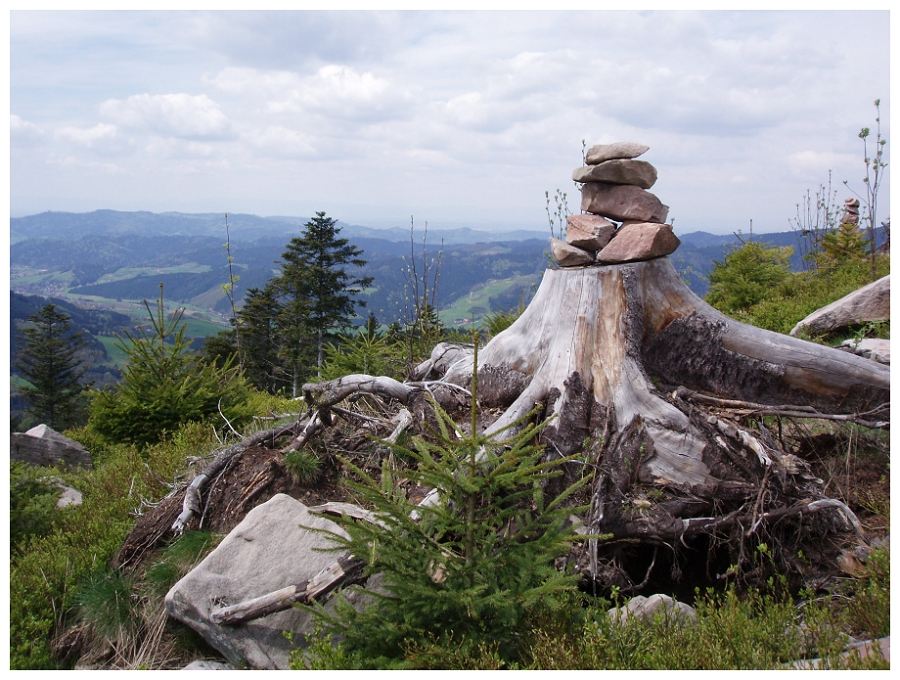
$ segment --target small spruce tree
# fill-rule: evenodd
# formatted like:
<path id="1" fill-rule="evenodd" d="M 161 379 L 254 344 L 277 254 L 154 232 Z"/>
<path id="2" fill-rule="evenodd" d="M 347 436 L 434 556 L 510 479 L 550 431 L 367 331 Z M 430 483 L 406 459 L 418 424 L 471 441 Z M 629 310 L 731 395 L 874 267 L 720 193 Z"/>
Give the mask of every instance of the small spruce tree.
<path id="1" fill-rule="evenodd" d="M 160 440 L 167 432 L 171 433 L 184 422 L 215 420 L 225 428 L 219 412 L 237 427 L 250 416 L 247 400 L 248 386 L 234 360 L 233 354 L 220 364 L 204 362 L 200 356 L 190 351 L 190 342 L 185 336 L 186 327 L 181 321 L 183 308 L 166 318 L 161 287 L 154 314 L 145 300 L 152 331 L 137 335 L 127 333 L 119 345 L 128 356 L 128 363 L 123 371 L 123 380 L 111 391 L 95 392 L 88 424 L 97 432 L 113 441 L 147 444 Z"/>
<path id="2" fill-rule="evenodd" d="M 84 388 L 81 381 L 85 369 L 76 355 L 83 345 L 83 339 L 71 330 L 70 317 L 52 304 L 48 304 L 28 319 L 29 325 L 22 332 L 26 344 L 20 354 L 17 364 L 20 374 L 31 383 L 20 388 L 28 403 L 28 412 L 40 422 L 44 422 L 59 431 L 80 421 L 80 398 Z"/>
<path id="3" fill-rule="evenodd" d="M 729 253 L 723 262 L 716 262 L 709 278 L 710 288 L 705 301 L 725 313 L 732 315 L 736 312 L 747 309 L 771 295 L 774 289 L 787 280 L 791 275 L 789 264 L 792 248 L 768 247 L 761 243 L 750 241 Z"/>
<path id="4" fill-rule="evenodd" d="M 342 638 L 340 654 L 351 668 L 401 668 L 408 664 L 404 652 L 423 640 L 449 646 L 487 639 L 497 644 L 499 655 L 508 663 L 518 657 L 534 616 L 560 605 L 575 589 L 576 577 L 557 570 L 553 561 L 566 553 L 577 538 L 567 520 L 570 513 L 585 509 L 565 507 L 567 500 L 590 480 L 586 476 L 552 499 L 544 497 L 546 485 L 572 457 L 541 463 L 542 449 L 534 444 L 541 427 L 528 425 L 507 441 L 477 433 L 477 384 L 473 381 L 473 421 L 467 434 L 437 404 L 433 404 L 438 429 L 433 442 L 417 436 L 409 447 L 394 446 L 394 453 L 413 463 L 402 475 L 417 485 L 438 490 L 439 503 L 420 507 L 396 486 L 388 463 L 383 464 L 380 482 L 346 461 L 353 478 L 347 485 L 375 511 L 379 524 L 338 519 L 350 538 L 332 534 L 335 542 L 366 562 L 369 574 L 381 574 L 386 592 L 360 612 L 343 601 L 332 616 L 319 607 L 312 609 L 323 619 L 326 633 Z M 317 660 L 297 658 L 297 665 L 315 666 Z"/>

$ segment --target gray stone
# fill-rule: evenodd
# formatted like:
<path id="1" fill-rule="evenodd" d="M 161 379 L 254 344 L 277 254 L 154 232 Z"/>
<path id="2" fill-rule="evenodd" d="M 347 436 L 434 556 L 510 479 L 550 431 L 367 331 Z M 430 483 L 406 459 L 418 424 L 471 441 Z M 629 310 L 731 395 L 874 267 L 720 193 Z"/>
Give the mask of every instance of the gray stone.
<path id="1" fill-rule="evenodd" d="M 597 215 L 568 215 L 567 222 L 566 242 L 573 246 L 589 251 L 595 252 L 603 248 L 615 234 L 616 226 L 605 218 Z"/>
<path id="2" fill-rule="evenodd" d="M 13 460 L 18 460 L 37 466 L 91 467 L 92 463 L 89 452 L 79 443 L 57 432 L 44 423 L 32 428 L 24 433 L 11 433 L 10 456 Z"/>
<path id="3" fill-rule="evenodd" d="M 594 254 L 581 249 L 555 238 L 551 238 L 551 249 L 553 257 L 561 266 L 566 267 L 582 266 L 594 263 Z"/>
<path id="4" fill-rule="evenodd" d="M 608 160 L 621 159 L 630 159 L 638 157 L 650 149 L 647 145 L 631 142 L 619 142 L 615 143 L 602 145 L 595 145 L 589 148 L 587 152 L 585 162 L 589 165 L 594 165 Z"/>
<path id="5" fill-rule="evenodd" d="M 194 660 L 180 670 L 235 670 L 235 667 L 227 663 L 210 660 Z"/>
<path id="6" fill-rule="evenodd" d="M 657 172 L 654 166 L 645 161 L 635 160 L 609 160 L 596 165 L 588 165 L 576 168 L 573 174 L 573 180 L 580 183 L 597 182 L 595 181 L 638 186 L 644 189 L 649 189 L 657 181 Z"/>
<path id="7" fill-rule="evenodd" d="M 598 182 L 590 182 L 583 185 L 581 207 L 582 211 L 596 214 L 620 221 L 665 222 L 668 215 L 668 208 L 653 194 L 635 186 Z"/>
<path id="8" fill-rule="evenodd" d="M 693 607 L 664 594 L 655 594 L 648 597 L 638 596 L 632 598 L 621 608 L 610 608 L 607 613 L 610 619 L 617 623 L 624 623 L 633 618 L 649 622 L 658 617 L 663 617 L 668 620 L 688 623 L 696 621 L 697 615 Z"/>
<path id="9" fill-rule="evenodd" d="M 858 355 L 878 362 L 884 364 L 890 365 L 890 340 L 886 339 L 872 338 L 866 338 L 858 340 L 850 338 L 841 343 L 840 349 L 851 352 Z"/>
<path id="10" fill-rule="evenodd" d="M 803 330 L 811 335 L 820 335 L 853 325 L 862 324 L 871 321 L 884 321 L 890 319 L 890 274 L 847 295 L 813 312 L 795 325 L 789 334 L 796 335 Z"/>
<path id="11" fill-rule="evenodd" d="M 620 228 L 610 243 L 597 254 L 597 262 L 604 264 L 613 264 L 647 260 L 665 256 L 675 251 L 680 244 L 680 240 L 674 234 L 670 225 L 655 223 L 627 223 Z"/>
<path id="12" fill-rule="evenodd" d="M 321 516 L 310 513 L 304 504 L 284 494 L 277 494 L 265 503 L 253 509 L 201 563 L 171 588 L 164 601 L 168 614 L 197 631 L 233 665 L 262 669 L 288 669 L 291 647 L 304 645 L 303 636 L 311 631 L 313 621 L 308 613 L 295 609 L 283 611 L 238 626 L 221 626 L 212 622 L 209 617 L 214 610 L 248 600 L 311 578 L 336 560 L 338 553 L 317 551 L 334 546 L 327 536 L 313 529 L 323 529 L 345 535 L 337 525 Z M 285 630 L 294 634 L 294 645 L 283 636 Z"/>
<path id="13" fill-rule="evenodd" d="M 59 485 L 61 492 L 56 504 L 56 507 L 61 509 L 72 506 L 78 506 L 82 504 L 83 500 L 83 496 L 81 492 L 74 488 L 66 485 Z"/>
<path id="14" fill-rule="evenodd" d="M 851 644 L 837 657 L 838 661 L 876 659 L 880 658 L 887 662 L 890 662 L 890 636 L 872 640 L 858 641 Z M 815 658 L 798 661 L 788 664 L 789 668 L 805 670 L 828 669 L 835 659 L 827 659 Z"/>

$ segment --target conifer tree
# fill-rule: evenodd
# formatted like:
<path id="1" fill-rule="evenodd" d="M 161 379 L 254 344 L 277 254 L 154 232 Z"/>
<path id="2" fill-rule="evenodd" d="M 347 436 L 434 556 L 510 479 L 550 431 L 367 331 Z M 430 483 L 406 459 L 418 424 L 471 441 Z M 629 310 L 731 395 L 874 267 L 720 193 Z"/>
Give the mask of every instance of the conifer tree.
<path id="1" fill-rule="evenodd" d="M 351 275 L 347 270 L 350 266 L 360 268 L 367 263 L 361 257 L 362 251 L 344 238 L 339 237 L 340 230 L 335 219 L 327 217 L 325 212 L 317 212 L 315 217 L 306 223 L 302 235 L 291 240 L 282 256 L 283 262 L 281 272 L 275 283 L 280 292 L 290 299 L 284 311 L 288 312 L 289 331 L 295 336 L 292 340 L 302 342 L 303 335 L 313 340 L 316 351 L 316 365 L 320 372 L 323 363 L 325 340 L 332 331 L 350 324 L 358 306 L 365 305 L 356 298 L 363 288 L 371 284 L 372 277 Z"/>
<path id="2" fill-rule="evenodd" d="M 252 288 L 247 291 L 242 308 L 237 314 L 237 325 L 241 340 L 241 352 L 245 376 L 256 388 L 275 393 L 284 381 L 284 372 L 280 365 L 279 351 L 282 340 L 280 336 L 279 319 L 282 313 L 275 290 L 270 284 L 262 289 Z"/>
<path id="3" fill-rule="evenodd" d="M 83 339 L 71 330 L 70 317 L 49 303 L 28 319 L 31 325 L 23 330 L 25 346 L 18 360 L 19 371 L 31 384 L 21 388 L 29 405 L 28 410 L 34 417 L 59 431 L 79 421 L 79 398 L 84 388 L 81 382 L 85 370 L 76 354 L 83 345 Z"/>
<path id="4" fill-rule="evenodd" d="M 828 232 L 823 238 L 820 252 L 816 254 L 817 259 L 820 266 L 839 266 L 850 261 L 858 261 L 863 259 L 867 256 L 868 242 L 857 225 L 849 222 L 844 222 L 836 230 Z"/>

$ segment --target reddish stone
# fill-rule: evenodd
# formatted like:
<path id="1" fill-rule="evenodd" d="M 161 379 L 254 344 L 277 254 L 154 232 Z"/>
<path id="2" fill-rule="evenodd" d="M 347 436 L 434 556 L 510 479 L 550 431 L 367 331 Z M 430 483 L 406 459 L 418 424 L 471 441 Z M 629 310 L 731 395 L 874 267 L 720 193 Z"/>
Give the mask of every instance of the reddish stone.
<path id="1" fill-rule="evenodd" d="M 665 256 L 675 251 L 680 244 L 680 240 L 675 236 L 670 225 L 657 223 L 632 223 L 621 227 L 610 242 L 597 256 L 597 262 L 604 264 L 612 264 L 647 260 Z"/>
<path id="2" fill-rule="evenodd" d="M 616 229 L 615 225 L 605 218 L 598 215 L 569 215 L 567 219 L 567 225 L 566 242 L 573 246 L 593 252 L 600 251 L 612 238 Z"/>
<path id="3" fill-rule="evenodd" d="M 592 213 L 620 221 L 637 221 L 657 223 L 664 223 L 668 215 L 668 208 L 653 194 L 635 186 L 598 182 L 589 182 L 582 186 L 582 211 Z"/>

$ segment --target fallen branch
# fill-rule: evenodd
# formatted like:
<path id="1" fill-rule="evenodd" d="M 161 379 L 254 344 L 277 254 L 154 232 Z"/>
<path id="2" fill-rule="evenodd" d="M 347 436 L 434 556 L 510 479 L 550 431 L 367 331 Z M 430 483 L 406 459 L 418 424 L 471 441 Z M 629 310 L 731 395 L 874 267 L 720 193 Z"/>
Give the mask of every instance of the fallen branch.
<path id="1" fill-rule="evenodd" d="M 356 393 L 366 393 L 395 399 L 408 406 L 414 394 L 421 390 L 386 376 L 374 376 L 362 374 L 353 374 L 329 381 L 317 383 L 307 383 L 302 386 L 307 402 L 316 404 L 320 409 L 332 406 Z"/>
<path id="2" fill-rule="evenodd" d="M 764 415 L 827 420 L 842 422 L 849 422 L 875 429 L 887 429 L 890 425 L 890 420 L 872 420 L 862 417 L 883 413 L 889 413 L 889 404 L 885 403 L 871 410 L 853 414 L 834 414 L 822 413 L 810 406 L 794 405 L 770 405 L 731 399 L 724 399 L 700 393 L 681 386 L 675 390 L 674 396 L 684 400 L 702 403 L 732 410 L 738 415 Z"/>
<path id="3" fill-rule="evenodd" d="M 326 599 L 338 587 L 364 580 L 363 561 L 346 554 L 310 579 L 265 595 L 214 611 L 210 617 L 213 622 L 222 625 L 236 625 L 287 609 L 296 604 L 308 604 Z"/>
<path id="4" fill-rule="evenodd" d="M 414 419 L 410 411 L 404 408 L 397 415 L 394 419 L 396 425 L 393 431 L 384 441 L 392 445 L 396 443 L 401 435 L 405 432 L 414 421 Z"/>

